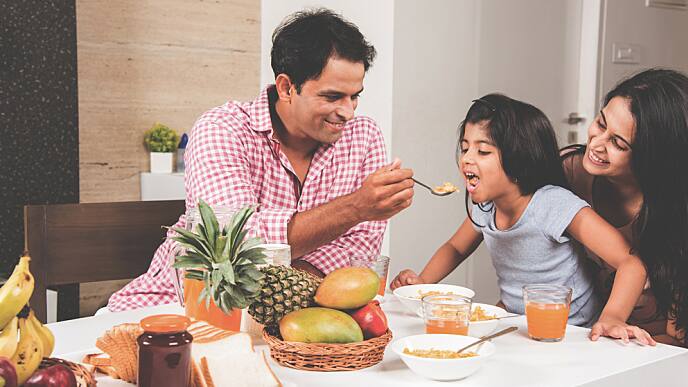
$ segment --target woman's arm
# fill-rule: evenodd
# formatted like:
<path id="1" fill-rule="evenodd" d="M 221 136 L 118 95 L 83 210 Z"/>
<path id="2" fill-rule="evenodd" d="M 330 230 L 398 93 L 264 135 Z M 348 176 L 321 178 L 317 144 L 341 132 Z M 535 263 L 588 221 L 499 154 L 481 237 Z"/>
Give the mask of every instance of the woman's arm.
<path id="1" fill-rule="evenodd" d="M 461 263 L 472 254 L 482 241 L 482 234 L 476 231 L 473 227 L 468 217 L 458 229 L 453 236 L 436 251 L 419 276 L 410 269 L 404 270 L 397 275 L 390 285 L 391 289 L 406 285 L 422 283 L 436 283 L 440 281 L 448 275 Z"/>
<path id="2" fill-rule="evenodd" d="M 579 211 L 567 229 L 568 233 L 611 266 L 617 270 L 611 293 L 599 319 L 591 331 L 591 339 L 595 340 L 601 335 L 620 338 L 627 342 L 630 337 L 635 337 L 643 344 L 654 344 L 654 341 L 646 331 L 634 326 L 629 326 L 625 323 L 632 311 L 646 283 L 646 270 L 641 260 L 636 256 L 630 253 L 631 248 L 620 232 L 608 223 L 590 208 L 586 207 Z"/>

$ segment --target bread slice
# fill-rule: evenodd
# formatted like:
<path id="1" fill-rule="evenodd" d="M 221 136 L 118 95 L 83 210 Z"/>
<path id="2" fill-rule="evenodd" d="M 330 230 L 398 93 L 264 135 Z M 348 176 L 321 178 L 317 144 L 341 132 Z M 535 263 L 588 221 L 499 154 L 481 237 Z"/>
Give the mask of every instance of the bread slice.
<path id="1" fill-rule="evenodd" d="M 217 357 L 222 356 L 227 353 L 246 354 L 253 353 L 253 345 L 250 335 L 243 333 L 233 333 L 233 334 L 211 341 L 196 342 L 196 339 L 192 344 L 192 357 L 196 362 L 200 363 L 202 357 Z"/>
<path id="2" fill-rule="evenodd" d="M 203 373 L 209 386 L 220 387 L 228 386 L 239 387 L 282 387 L 282 385 L 272 371 L 269 366 L 263 352 L 258 353 L 253 352 L 244 354 L 236 353 L 232 353 L 219 357 L 207 357 L 202 358 L 201 367 L 204 368 Z"/>

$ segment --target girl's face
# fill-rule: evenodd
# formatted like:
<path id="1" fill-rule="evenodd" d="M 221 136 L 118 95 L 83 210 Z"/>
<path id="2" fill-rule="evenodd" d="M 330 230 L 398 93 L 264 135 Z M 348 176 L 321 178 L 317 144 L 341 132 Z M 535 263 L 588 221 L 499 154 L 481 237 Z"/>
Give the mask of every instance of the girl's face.
<path id="1" fill-rule="evenodd" d="M 602 110 L 588 129 L 588 139 L 586 151 L 583 161 L 583 168 L 592 175 L 614 177 L 631 175 L 631 147 L 633 143 L 635 130 L 635 121 L 630 110 L 630 105 L 627 99 L 620 97 L 614 97 Z"/>
<path id="2" fill-rule="evenodd" d="M 504 171 L 501 162 L 501 152 L 490 138 L 486 120 L 475 124 L 466 122 L 463 138 L 460 145 L 461 153 L 459 159 L 460 169 L 466 181 L 466 188 L 470 195 L 473 202 L 482 203 L 496 200 L 515 191 L 519 191 L 518 187 Z"/>

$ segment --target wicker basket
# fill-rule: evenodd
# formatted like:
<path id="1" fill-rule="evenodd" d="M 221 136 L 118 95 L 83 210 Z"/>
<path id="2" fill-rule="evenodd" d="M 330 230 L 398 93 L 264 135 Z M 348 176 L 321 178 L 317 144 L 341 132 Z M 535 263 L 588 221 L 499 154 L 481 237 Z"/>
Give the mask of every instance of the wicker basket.
<path id="1" fill-rule="evenodd" d="M 392 340 L 392 334 L 390 330 L 379 337 L 360 342 L 343 344 L 305 343 L 282 341 L 278 329 L 273 327 L 263 329 L 263 337 L 270 348 L 271 357 L 277 362 L 284 366 L 301 370 L 324 371 L 349 371 L 363 369 L 379 363 L 383 358 L 386 345 Z"/>

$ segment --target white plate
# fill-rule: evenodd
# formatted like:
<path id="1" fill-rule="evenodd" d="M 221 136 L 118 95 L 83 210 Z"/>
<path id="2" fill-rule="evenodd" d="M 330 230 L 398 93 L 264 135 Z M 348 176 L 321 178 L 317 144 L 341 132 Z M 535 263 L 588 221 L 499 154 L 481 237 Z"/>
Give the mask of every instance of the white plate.
<path id="1" fill-rule="evenodd" d="M 495 319 L 489 320 L 470 322 L 469 325 L 468 335 L 474 337 L 481 337 L 493 333 L 499 325 L 500 320 Z M 488 304 L 476 303 L 472 303 L 472 310 L 479 306 L 489 315 L 494 315 L 499 318 L 507 316 L 508 312 L 500 307 Z"/>

